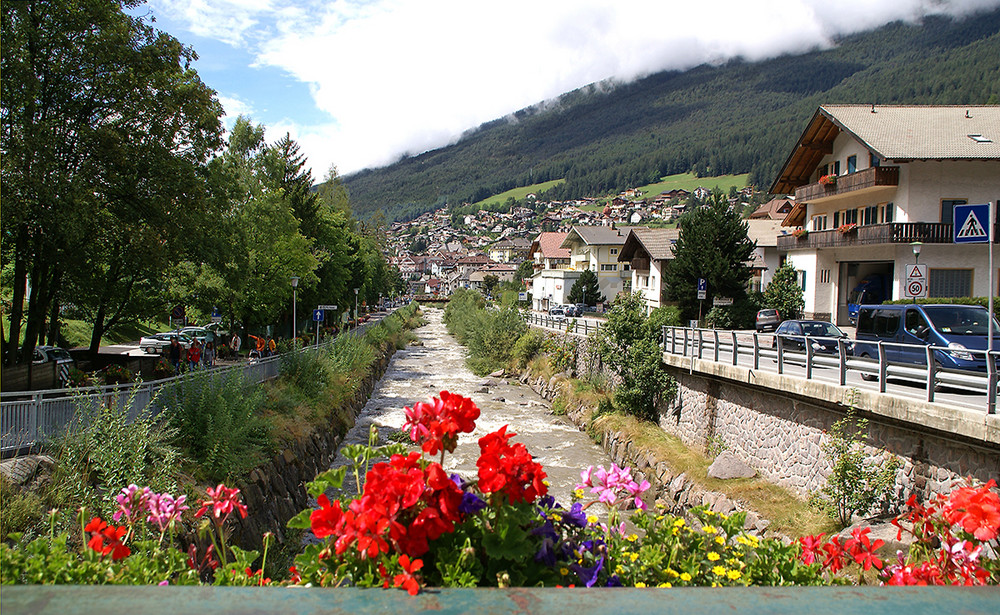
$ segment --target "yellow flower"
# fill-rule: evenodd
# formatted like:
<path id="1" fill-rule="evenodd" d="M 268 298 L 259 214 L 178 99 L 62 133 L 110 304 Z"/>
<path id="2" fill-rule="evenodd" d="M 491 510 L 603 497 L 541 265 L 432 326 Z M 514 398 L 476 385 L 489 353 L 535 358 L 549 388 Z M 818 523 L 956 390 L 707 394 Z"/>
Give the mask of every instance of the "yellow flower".
<path id="1" fill-rule="evenodd" d="M 738 570 L 731 570 L 727 572 L 727 577 L 731 580 L 736 580 L 740 578 L 742 573 Z"/>
<path id="2" fill-rule="evenodd" d="M 668 582 L 664 582 L 660 584 L 657 586 L 660 588 L 668 588 L 672 587 L 670 583 Z"/>
<path id="3" fill-rule="evenodd" d="M 682 572 L 684 573 L 681 573 L 680 578 L 681 580 L 687 582 L 691 581 L 692 578 L 690 574 L 686 572 Z"/>
<path id="4" fill-rule="evenodd" d="M 560 574 L 564 576 L 568 575 L 569 574 L 569 570 L 567 568 L 563 567 L 564 568 L 560 568 Z"/>
<path id="5" fill-rule="evenodd" d="M 714 562 L 714 561 L 718 561 L 721 557 L 718 553 L 714 552 L 709 552 L 707 555 L 707 559 Z"/>
<path id="6" fill-rule="evenodd" d="M 561 521 L 561 515 L 558 513 L 554 512 L 550 514 L 550 515 L 554 521 Z"/>
<path id="7" fill-rule="evenodd" d="M 716 566 L 712 568 L 713 575 L 714 574 L 718 576 L 723 576 L 727 573 L 726 569 L 722 566 Z"/>
<path id="8" fill-rule="evenodd" d="M 593 515 L 589 515 L 587 518 L 587 522 L 590 524 L 597 524 L 599 520 L 597 516 Z"/>
<path id="9" fill-rule="evenodd" d="M 624 570 L 622 566 L 621 565 L 617 565 L 615 569 L 615 574 L 616 574 L 620 575 L 624 573 Z"/>
<path id="10" fill-rule="evenodd" d="M 713 534 L 717 533 L 717 528 L 711 525 L 707 525 L 702 527 L 702 531 L 706 533 L 707 534 Z"/>
<path id="11" fill-rule="evenodd" d="M 645 583 L 640 581 L 641 582 L 636 582 L 635 587 L 638 588 L 645 588 L 646 586 L 646 584 Z"/>
<path id="12" fill-rule="evenodd" d="M 685 520 L 681 518 L 677 518 L 672 524 L 676 527 L 681 527 L 685 525 Z"/>
<path id="13" fill-rule="evenodd" d="M 751 546 L 751 544 L 750 540 L 748 540 L 746 536 L 741 534 L 742 535 L 737 536 L 736 541 L 738 544 L 746 546 Z"/>
<path id="14" fill-rule="evenodd" d="M 635 534 L 630 534 L 627 538 L 627 540 L 631 542 L 635 542 L 638 540 L 638 536 Z"/>
<path id="15" fill-rule="evenodd" d="M 669 576 L 676 577 L 678 576 L 678 573 L 672 569 L 668 568 L 666 571 Z"/>
<path id="16" fill-rule="evenodd" d="M 582 499 L 584 496 L 584 489 L 580 488 L 575 490 L 574 489 L 573 495 L 575 498 Z"/>
<path id="17" fill-rule="evenodd" d="M 724 545 L 725 543 L 725 539 L 721 536 L 716 536 L 715 538 L 715 542 L 720 545 Z"/>
<path id="18" fill-rule="evenodd" d="M 639 554 L 637 553 L 630 553 L 629 555 L 631 562 L 635 562 L 639 558 Z"/>

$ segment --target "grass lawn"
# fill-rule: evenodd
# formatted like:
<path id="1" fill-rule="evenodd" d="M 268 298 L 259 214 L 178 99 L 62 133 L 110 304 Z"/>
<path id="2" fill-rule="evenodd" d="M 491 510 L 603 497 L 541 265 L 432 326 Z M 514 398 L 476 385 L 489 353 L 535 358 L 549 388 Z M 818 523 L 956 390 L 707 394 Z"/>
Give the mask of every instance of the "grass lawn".
<path id="1" fill-rule="evenodd" d="M 110 345 L 137 342 L 142 336 L 157 332 L 169 330 L 169 325 L 163 322 L 151 321 L 141 321 L 143 322 L 122 323 L 114 331 L 106 332 L 102 338 L 101 345 Z M 66 348 L 73 348 L 89 346 L 93 329 L 91 325 L 85 321 L 72 319 L 62 320 L 61 334 L 66 339 Z M 5 332 L 9 332 L 9 321 L 5 314 L 1 322 Z M 23 323 L 21 333 L 23 338 Z"/>
<path id="2" fill-rule="evenodd" d="M 523 200 L 529 193 L 540 193 L 564 182 L 564 178 L 512 189 L 497 195 L 492 196 L 473 204 L 475 206 L 480 207 L 492 204 L 504 204 L 508 199 L 512 197 L 516 200 Z"/>
<path id="3" fill-rule="evenodd" d="M 682 189 L 692 192 L 700 186 L 711 190 L 717 187 L 727 194 L 731 186 L 736 186 L 739 190 L 747 185 L 748 174 L 736 175 L 727 175 L 715 177 L 697 177 L 690 173 L 684 173 L 662 177 L 659 182 L 640 187 L 644 198 L 654 198 L 663 192 L 675 189 Z"/>

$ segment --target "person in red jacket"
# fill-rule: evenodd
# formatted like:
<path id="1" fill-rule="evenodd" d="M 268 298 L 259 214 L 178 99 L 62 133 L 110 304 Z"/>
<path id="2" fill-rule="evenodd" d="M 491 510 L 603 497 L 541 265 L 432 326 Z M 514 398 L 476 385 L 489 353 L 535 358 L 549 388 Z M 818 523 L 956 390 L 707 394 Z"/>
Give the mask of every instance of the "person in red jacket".
<path id="1" fill-rule="evenodd" d="M 201 349 L 200 344 L 196 339 L 192 344 L 188 351 L 187 356 L 190 370 L 193 371 L 197 369 L 201 359 Z"/>

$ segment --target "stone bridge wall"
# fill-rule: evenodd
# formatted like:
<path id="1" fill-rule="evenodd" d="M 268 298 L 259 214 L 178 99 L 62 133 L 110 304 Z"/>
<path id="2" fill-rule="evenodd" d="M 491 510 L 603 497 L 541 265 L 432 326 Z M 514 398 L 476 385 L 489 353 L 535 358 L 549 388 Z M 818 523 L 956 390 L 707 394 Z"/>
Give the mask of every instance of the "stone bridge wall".
<path id="1" fill-rule="evenodd" d="M 679 437 L 690 446 L 730 450 L 769 480 L 805 496 L 823 486 L 832 464 L 821 451 L 833 424 L 844 417 L 850 405 L 850 391 L 844 391 L 843 400 L 838 402 L 731 381 L 681 369 L 670 369 L 679 386 L 679 396 L 661 413 L 660 428 Z M 865 438 L 871 461 L 877 463 L 884 450 L 902 463 L 896 477 L 896 494 L 904 501 L 914 490 L 923 497 L 936 493 L 949 493 L 953 481 L 969 475 L 983 482 L 1000 476 L 1000 447 L 995 443 L 929 427 L 918 420 L 903 421 L 881 414 L 874 408 L 866 410 L 863 401 L 856 402 L 860 417 L 869 419 Z"/>

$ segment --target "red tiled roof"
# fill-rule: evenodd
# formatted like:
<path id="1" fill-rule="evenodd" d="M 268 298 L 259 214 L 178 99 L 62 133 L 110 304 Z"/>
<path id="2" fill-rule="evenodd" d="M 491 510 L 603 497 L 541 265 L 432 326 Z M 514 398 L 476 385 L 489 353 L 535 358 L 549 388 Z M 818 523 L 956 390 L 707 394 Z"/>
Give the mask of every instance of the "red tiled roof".
<path id="1" fill-rule="evenodd" d="M 566 259 L 570 258 L 570 250 L 559 247 L 568 235 L 566 232 L 542 232 L 538 238 L 539 248 L 544 258 L 562 258 Z"/>

